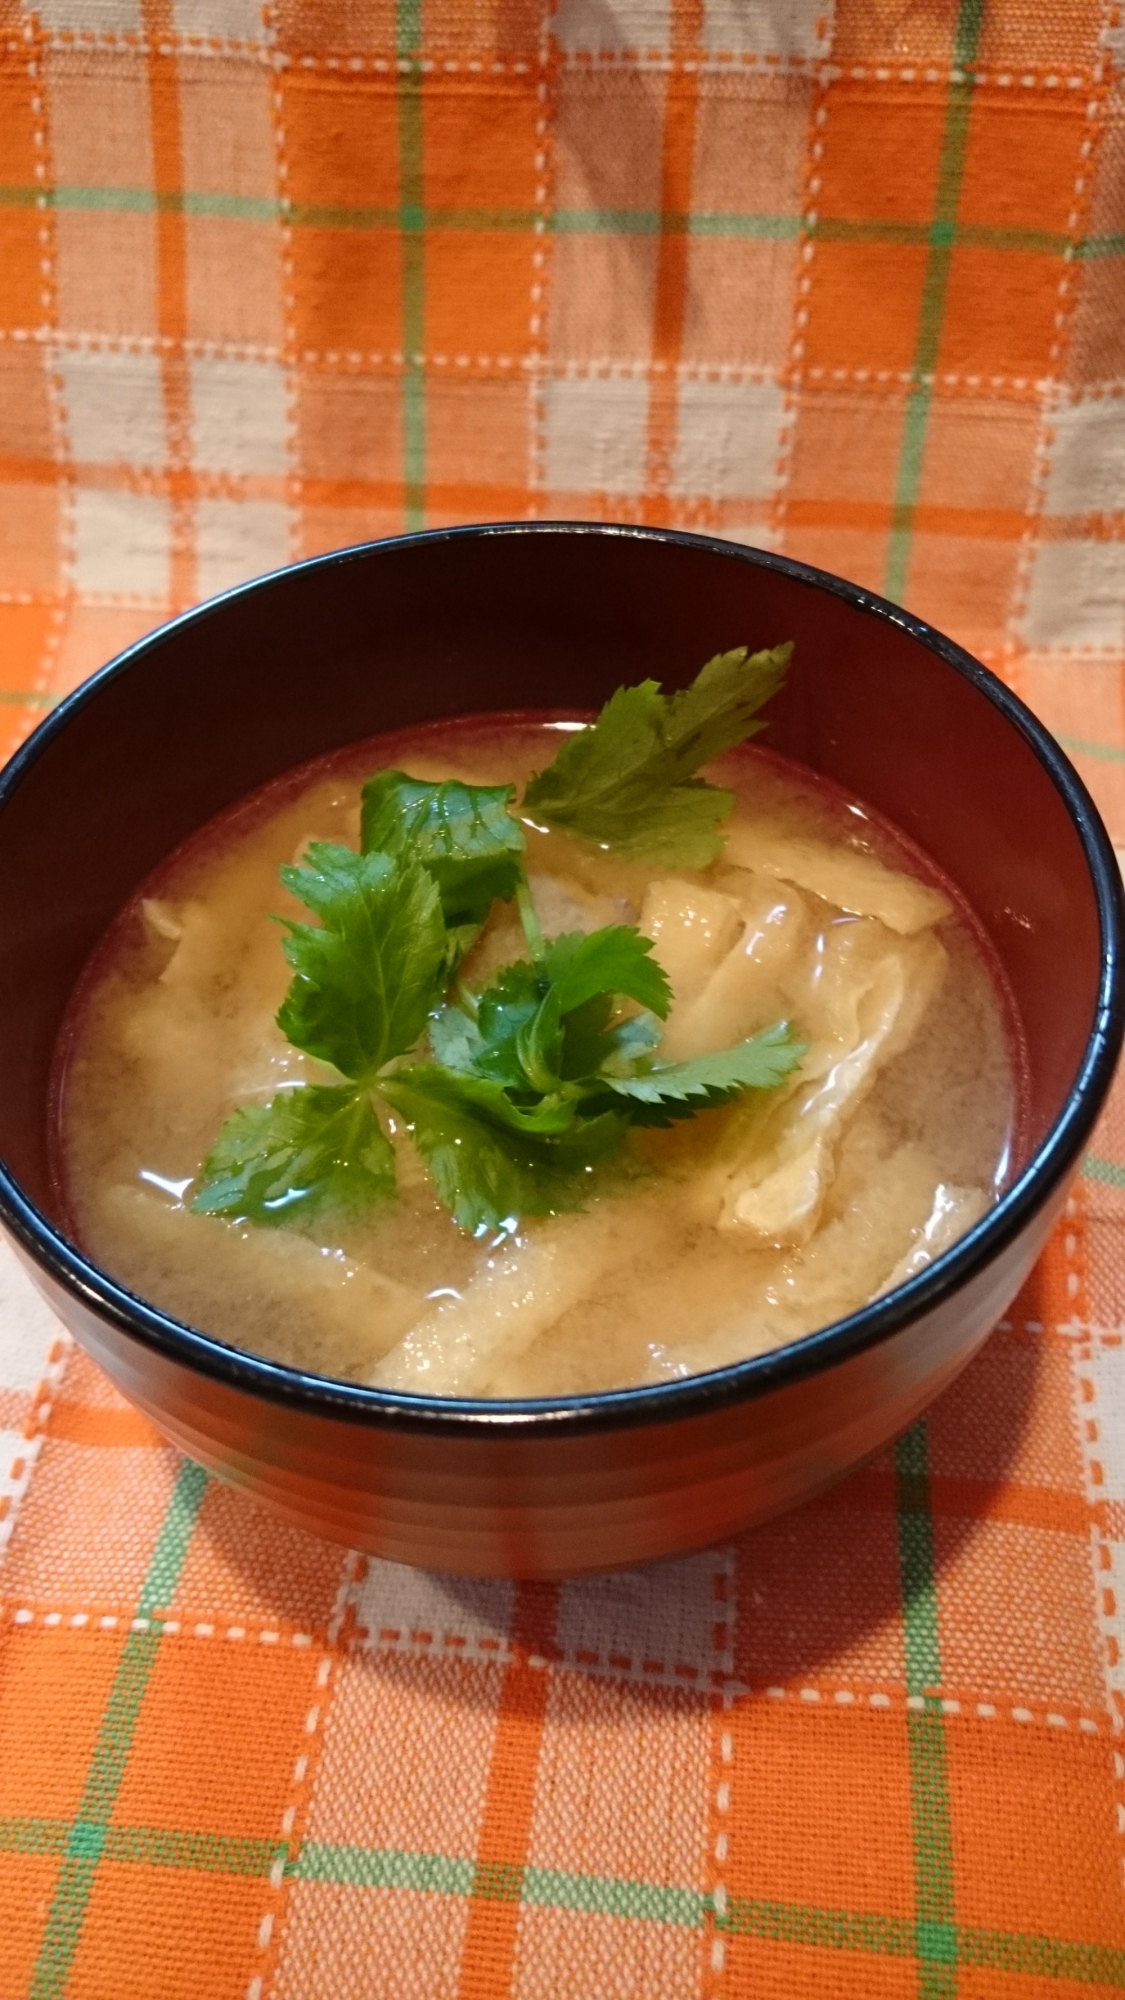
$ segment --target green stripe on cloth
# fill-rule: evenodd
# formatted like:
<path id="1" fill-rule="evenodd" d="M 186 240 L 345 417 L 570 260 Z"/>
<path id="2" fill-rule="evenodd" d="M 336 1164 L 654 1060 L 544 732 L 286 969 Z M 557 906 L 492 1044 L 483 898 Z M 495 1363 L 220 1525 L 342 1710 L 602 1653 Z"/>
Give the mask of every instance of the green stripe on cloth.
<path id="1" fill-rule="evenodd" d="M 0 705 L 11 706 L 22 706 L 45 709 L 50 709 L 57 705 L 62 698 L 58 695 L 41 691 L 8 690 L 0 689 Z"/>
<path id="2" fill-rule="evenodd" d="M 848 1912 L 731 1896 L 720 1915 L 710 1898 L 695 1889 L 529 1866 L 508 1871 L 523 1882 L 516 1895 L 523 1906 L 659 1923 L 699 1932 L 710 1913 L 719 1932 L 767 1938 L 786 1943 L 902 1957 L 918 1956 L 923 1962 L 922 1994 L 954 1991 L 952 1985 L 925 1984 L 926 1955 L 933 1950 L 933 1924 L 920 1914 L 916 1923 L 874 1912 Z M 287 1871 L 289 1878 L 311 1883 L 467 1897 L 480 1892 L 478 1866 L 470 1859 L 423 1852 L 308 1842 Z M 1125 1951 L 1092 1943 L 947 1925 L 937 1966 L 944 1977 L 957 1964 L 1109 1985 L 1125 1982 Z M 929 1665 L 931 1620 L 927 1613 L 914 1646 L 917 1662 Z M 917 1442 L 911 1444 L 905 1480 L 912 1514 L 919 1458 Z"/>
<path id="3" fill-rule="evenodd" d="M 529 1867 L 510 1871 L 521 1882 L 516 1898 L 525 1906 L 662 1924 L 699 1933 L 710 1914 L 718 1931 L 796 1945 L 904 1958 L 922 1954 L 918 1924 L 876 1912 L 845 1911 L 731 1896 L 720 1914 L 705 1893 L 681 1886 Z M 286 1869 L 287 1878 L 305 1883 L 467 1898 L 480 1892 L 480 1865 L 467 1857 L 309 1841 Z M 1038 1935 L 950 1925 L 950 1963 L 1075 1982 L 1125 1986 L 1125 1950 Z M 107 1826 L 100 1855 L 113 1862 L 265 1878 L 285 1850 L 284 1845 L 258 1839 L 151 1827 Z M 0 1852 L 63 1854 L 67 1849 L 72 1825 L 64 1819 L 0 1818 Z"/>
<path id="4" fill-rule="evenodd" d="M 906 1958 L 920 1951 L 916 1925 L 877 1913 L 825 1910 L 748 1898 L 730 1898 L 725 1914 L 716 1920 L 716 1928 L 731 1934 L 758 1937 L 781 1943 Z M 1065 1979 L 1073 1982 L 1113 1986 L 1125 1983 L 1125 1950 L 1035 1935 L 952 1926 L 953 1963 L 1019 1975 Z"/>
<path id="5" fill-rule="evenodd" d="M 424 213 L 422 102 L 423 78 L 415 66 L 398 74 L 399 153 L 402 259 L 402 288 L 404 515 L 407 531 L 424 526 L 426 437 L 425 387 L 423 364 L 425 326 Z M 421 0 L 396 0 L 396 48 L 399 59 L 414 59 L 422 43 Z"/>
<path id="6" fill-rule="evenodd" d="M 308 1842 L 286 1872 L 297 1880 L 370 1888 L 393 1888 L 466 1897 L 470 1895 L 538 1907 L 663 1923 L 700 1931 L 709 1903 L 701 1892 L 677 1886 L 539 1868 L 477 1863 L 472 1860 L 430 1853 Z"/>
<path id="7" fill-rule="evenodd" d="M 947 250 L 953 246 L 1011 251 L 1040 255 L 1062 255 L 1071 240 L 1064 234 L 1024 228 L 959 223 L 942 213 L 930 224 L 873 220 L 818 219 L 811 232 L 820 240 L 840 242 L 857 242 L 904 246 L 928 245 Z"/>
<path id="8" fill-rule="evenodd" d="M 518 1903 L 522 1902 L 526 1868 L 521 1864 L 496 1860 L 477 1861 L 470 1892 L 475 1899 L 496 1902 Z"/>
<path id="9" fill-rule="evenodd" d="M 901 1957 L 913 1956 L 916 1947 L 914 1926 L 904 1919 L 886 1917 L 877 1913 L 822 1910 L 801 1905 L 768 1902 L 760 1899 L 731 1897 L 724 1916 L 716 1921 L 716 1927 L 735 1935 L 754 1936 L 781 1943 L 803 1945 Z"/>
<path id="10" fill-rule="evenodd" d="M 168 1867 L 212 1873 L 264 1877 L 287 1850 L 284 1844 L 253 1838 L 169 1828 L 107 1825 L 100 1849 L 102 1859 L 119 1863 Z M 0 1852 L 66 1854 L 72 1837 L 72 1823 L 66 1819 L 0 1818 Z"/>
<path id="11" fill-rule="evenodd" d="M 709 1898 L 699 1892 L 674 1885 L 667 1886 L 622 1879 L 529 1867 L 525 1868 L 522 1901 L 526 1905 L 662 1923 L 700 1931 L 709 1908 Z"/>
<path id="12" fill-rule="evenodd" d="M 1107 761 L 1125 761 L 1125 748 L 1105 743 L 1099 743 L 1062 734 L 1057 734 L 1056 739 L 1069 753 Z"/>
<path id="13" fill-rule="evenodd" d="M 757 238 L 769 240 L 796 240 L 801 230 L 800 217 L 763 213 L 683 212 L 631 209 L 558 209 L 548 220 L 548 231 L 561 235 L 687 235 L 692 237 Z"/>
<path id="14" fill-rule="evenodd" d="M 901 601 L 906 587 L 915 507 L 917 502 L 932 395 L 932 378 L 939 353 L 957 211 L 966 156 L 969 122 L 974 85 L 968 76 L 951 83 L 940 157 L 936 201 L 920 306 L 920 317 L 900 451 L 883 591 L 893 600 Z M 974 63 L 982 23 L 984 0 L 961 0 L 954 42 L 954 71 L 960 74 Z"/>
<path id="15" fill-rule="evenodd" d="M 919 2000 L 943 2000 L 957 1992 L 957 1940 L 954 1924 L 952 1844 L 944 1724 L 940 1703 L 932 1691 L 940 1682 L 941 1672 L 926 1425 L 920 1422 L 898 1442 L 895 1455 L 897 1512 L 907 1694 L 925 1705 L 908 1710 L 907 1725 L 912 1808 L 916 1910 L 915 1949 L 920 1963 Z"/>
<path id="16" fill-rule="evenodd" d="M 406 1850 L 376 1849 L 321 1842 L 307 1842 L 286 1871 L 297 1880 L 375 1889 L 390 1888 L 468 1897 L 473 1887 L 476 1863 L 467 1859 Z"/>
<path id="17" fill-rule="evenodd" d="M 1125 1187 L 1125 1167 L 1095 1155 L 1086 1155 L 1083 1161 L 1081 1171 L 1083 1177 L 1117 1187 Z"/>
<path id="18" fill-rule="evenodd" d="M 60 1854 L 65 1852 L 70 1830 L 70 1822 L 66 1820 L 17 1816 L 0 1818 L 0 1851 L 31 1854 Z"/>
<path id="19" fill-rule="evenodd" d="M 142 1631 L 131 1630 L 126 1637 L 98 1733 L 78 1811 L 68 1830 L 65 1853 L 28 1992 L 29 2000 L 56 2000 L 66 1989 L 99 1859 L 107 1849 L 109 1822 L 126 1767 L 137 1719 L 159 1648 L 161 1629 L 158 1621 Z M 207 1474 L 187 1459 L 181 1465 L 138 1601 L 136 1618 L 147 1620 L 174 1595 L 207 1485 Z"/>
<path id="20" fill-rule="evenodd" d="M 1075 256 L 1085 259 L 1096 259 L 1117 257 L 1125 255 L 1125 234 L 1118 233 L 1091 237 L 1080 241 L 1075 250 Z"/>
<path id="21" fill-rule="evenodd" d="M 144 187 L 60 185 L 49 191 L 33 186 L 0 186 L 0 207 L 28 207 L 67 212 L 169 213 L 274 222 L 282 209 L 273 197 L 254 197 L 182 190 L 157 191 Z"/>
<path id="22" fill-rule="evenodd" d="M 0 184 L 0 208 L 35 208 L 74 212 L 166 213 L 272 223 L 282 216 L 291 227 L 356 231 L 532 232 L 537 214 L 532 208 L 424 208 L 420 198 L 399 205 L 285 203 L 277 199 L 206 191 L 66 184 L 47 191 L 34 184 Z M 683 234 L 699 238 L 795 240 L 806 225 L 796 215 L 730 211 L 662 212 L 638 207 L 557 210 L 547 221 L 548 232 L 564 235 L 638 235 Z M 925 223 L 868 218 L 818 218 L 810 232 L 822 241 L 981 248 L 1054 256 L 1063 254 L 1072 240 L 1062 233 L 1012 226 L 960 223 L 944 217 Z M 1125 234 L 1085 238 L 1074 246 L 1073 255 L 1092 260 L 1125 255 Z M 401 73 L 410 84 L 409 101 L 419 105 L 420 73 Z"/>
<path id="23" fill-rule="evenodd" d="M 296 204 L 289 210 L 288 219 L 293 226 L 353 230 L 407 230 L 419 234 L 427 229 L 466 232 L 529 232 L 534 228 L 535 211 L 514 209 L 480 210 L 460 208 L 425 210 L 419 198 L 407 201 L 404 187 L 404 199 L 399 208 L 327 206 Z M 417 105 L 420 114 L 419 80 L 415 78 L 409 101 Z M 402 138 L 400 104 L 400 164 Z"/>
<path id="24" fill-rule="evenodd" d="M 112 1826 L 107 1828 L 102 1858 L 118 1863 L 168 1867 L 228 1875 L 264 1877 L 287 1852 L 285 1844 L 254 1838 L 174 1829 L 125 1826 Z"/>
<path id="25" fill-rule="evenodd" d="M 1075 1982 L 1125 1988 L 1125 1950 L 1027 1934 L 1009 1934 L 968 1927 L 957 1930 L 958 1963 L 1010 1973 L 1064 1979 Z"/>

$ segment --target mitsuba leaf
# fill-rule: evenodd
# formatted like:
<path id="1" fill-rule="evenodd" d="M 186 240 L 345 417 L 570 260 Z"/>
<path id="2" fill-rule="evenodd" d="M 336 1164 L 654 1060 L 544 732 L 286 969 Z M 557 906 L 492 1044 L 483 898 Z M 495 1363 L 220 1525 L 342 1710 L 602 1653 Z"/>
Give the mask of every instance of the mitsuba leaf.
<path id="1" fill-rule="evenodd" d="M 446 934 L 437 886 L 427 868 L 378 852 L 361 855 L 334 843 L 310 844 L 304 866 L 282 868 L 283 883 L 322 920 L 319 927 L 286 921 L 285 953 L 296 974 L 276 1021 L 289 1040 L 358 1082 L 371 1079 L 386 1062 L 414 1048 L 441 993 L 447 970 Z"/>
<path id="2" fill-rule="evenodd" d="M 480 994 L 477 1004 L 476 1024 L 481 1038 L 481 1050 L 473 1066 L 477 1074 L 517 1090 L 528 1090 L 528 1080 L 522 1068 L 518 1051 L 519 1038 L 541 1005 L 541 983 L 534 967 L 526 961 L 519 961 L 501 971 L 493 983 Z"/>
<path id="3" fill-rule="evenodd" d="M 376 1118 L 368 1093 L 346 1087 L 312 1086 L 279 1093 L 269 1103 L 240 1107 L 226 1120 L 201 1168 L 192 1207 L 196 1212 L 275 1225 L 288 1224 L 328 1213 L 340 1216 L 360 1213 L 395 1191 L 394 1151 Z"/>
<path id="4" fill-rule="evenodd" d="M 560 1083 L 575 1082 L 594 1071 L 614 1047 L 608 1035 L 609 1023 L 620 998 L 630 999 L 663 1016 L 670 1006 L 671 990 L 664 970 L 651 956 L 652 942 L 630 926 L 610 926 L 590 934 L 566 933 L 548 942 L 541 970 L 547 988 L 534 1016 L 520 1031 L 517 1044 L 522 1068 L 534 1088 L 550 1092 Z"/>
<path id="5" fill-rule="evenodd" d="M 518 1054 L 518 1034 L 535 1015 L 540 1004 L 540 989 L 533 966 L 523 960 L 504 969 L 493 984 L 475 998 L 471 1015 L 460 1005 L 449 1005 L 439 1010 L 430 1021 L 430 1040 L 437 1060 L 450 1069 L 484 1078 L 523 1093 L 530 1088 Z"/>
<path id="6" fill-rule="evenodd" d="M 507 809 L 515 798 L 515 786 L 482 787 L 455 780 L 432 782 L 412 778 L 401 771 L 382 771 L 364 785 L 362 797 L 361 842 L 364 853 L 379 851 L 426 866 L 438 884 L 445 923 L 452 929 L 483 924 L 493 901 L 512 898 L 520 875 L 525 841 L 523 830 Z"/>
<path id="7" fill-rule="evenodd" d="M 759 732 L 766 726 L 756 715 L 782 684 L 794 649 L 791 642 L 750 655 L 745 646 L 711 657 L 688 688 L 669 696 L 666 735 L 681 767 L 695 770 Z"/>
<path id="8" fill-rule="evenodd" d="M 459 1007 L 445 1007 L 431 1021 L 431 1042 L 438 1060 L 452 1069 L 492 1080 L 516 1093 L 550 1094 L 593 1073 L 620 1048 L 619 1029 L 609 1026 L 621 998 L 634 1000 L 664 1015 L 672 999 L 667 977 L 652 955 L 652 941 L 629 926 L 611 926 L 590 934 L 566 933 L 548 942 L 540 965 L 521 960 L 508 967 L 477 997 L 473 1020 Z"/>
<path id="9" fill-rule="evenodd" d="M 406 1065 L 381 1081 L 380 1087 L 389 1102 L 399 1107 L 400 1086 L 407 1089 L 438 1089 L 445 1099 L 453 1095 L 461 1105 L 473 1109 L 480 1117 L 495 1125 L 535 1139 L 558 1137 L 570 1129 L 578 1113 L 577 1099 L 544 1096 L 536 1104 L 524 1105 L 517 1104 L 503 1086 L 477 1075 L 447 1071 L 439 1064 Z"/>
<path id="10" fill-rule="evenodd" d="M 631 926 L 615 924 L 590 933 L 569 932 L 548 941 L 542 970 L 556 992 L 560 1014 L 568 1013 L 600 995 L 615 994 L 632 1000 L 664 1019 L 673 998 L 667 974 L 652 956 L 653 942 Z"/>
<path id="11" fill-rule="evenodd" d="M 520 1117 L 501 1087 L 424 1063 L 399 1070 L 382 1085 L 387 1099 L 407 1123 L 429 1171 L 437 1196 L 463 1230 L 473 1234 L 514 1224 L 515 1218 L 553 1214 L 579 1206 L 589 1197 L 594 1167 L 619 1147 L 628 1118 L 612 1108 L 592 1118 L 577 1118 L 573 1103 Z"/>
<path id="12" fill-rule="evenodd" d="M 747 1089 L 767 1090 L 775 1088 L 797 1067 L 805 1053 L 805 1045 L 797 1041 L 784 1021 L 726 1050 L 674 1064 L 654 1063 L 629 1075 L 604 1074 L 597 1080 L 618 1098 L 629 1101 L 634 1123 L 663 1124 L 694 1116 L 699 1110 L 721 1105 Z"/>
<path id="13" fill-rule="evenodd" d="M 589 729 L 568 735 L 553 763 L 528 783 L 523 803 L 539 820 L 634 858 L 667 865 L 706 867 L 721 852 L 720 824 L 733 807 L 733 795 L 694 776 L 705 763 L 764 728 L 755 714 L 781 684 L 793 647 L 785 645 L 749 656 L 745 646 L 709 660 L 690 688 L 666 698 L 653 679 L 616 691 Z"/>

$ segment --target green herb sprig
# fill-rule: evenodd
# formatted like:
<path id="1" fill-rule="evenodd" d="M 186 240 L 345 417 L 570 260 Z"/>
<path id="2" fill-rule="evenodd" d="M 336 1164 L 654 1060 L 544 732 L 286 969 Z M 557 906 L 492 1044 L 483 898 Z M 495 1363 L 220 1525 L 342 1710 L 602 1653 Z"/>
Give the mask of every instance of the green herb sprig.
<path id="1" fill-rule="evenodd" d="M 689 688 L 667 697 L 651 679 L 615 692 L 593 727 L 569 737 L 549 768 L 532 778 L 525 791 L 524 806 L 536 820 L 632 858 L 664 865 L 704 868 L 718 858 L 723 845 L 719 827 L 734 806 L 733 794 L 694 776 L 703 765 L 759 732 L 766 724 L 755 719 L 758 710 L 781 686 L 793 648 L 788 644 L 749 656 L 745 646 L 711 658 Z"/>
<path id="2" fill-rule="evenodd" d="M 525 833 L 514 809 L 515 787 L 425 781 L 387 770 L 363 787 L 360 853 L 329 842 L 311 843 L 303 865 L 281 869 L 281 880 L 320 922 L 285 921 L 285 952 L 295 975 L 276 1020 L 291 1043 L 334 1068 L 342 1083 L 299 1087 L 231 1113 L 201 1167 L 193 1207 L 197 1212 L 277 1225 L 360 1214 L 395 1189 L 394 1152 L 375 1106 L 380 1102 L 410 1130 L 440 1200 L 463 1229 L 475 1233 L 515 1226 L 516 1219 L 581 1206 L 600 1167 L 619 1150 L 629 1125 L 666 1125 L 755 1089 L 775 1089 L 805 1052 L 785 1022 L 716 1055 L 662 1064 L 658 1049 L 673 993 L 649 941 L 629 924 L 544 939 L 524 869 Z M 617 691 L 591 727 L 567 739 L 551 767 L 531 780 L 522 803 L 529 817 L 619 852 L 665 865 L 704 867 L 722 850 L 719 829 L 733 796 L 694 777 L 701 765 L 761 728 L 755 713 L 783 678 L 791 647 L 751 656 L 742 648 L 710 660 L 689 690 L 664 698 L 655 682 Z M 453 981 L 457 969 L 496 901 L 516 901 L 530 955 L 504 968 L 479 992 Z"/>

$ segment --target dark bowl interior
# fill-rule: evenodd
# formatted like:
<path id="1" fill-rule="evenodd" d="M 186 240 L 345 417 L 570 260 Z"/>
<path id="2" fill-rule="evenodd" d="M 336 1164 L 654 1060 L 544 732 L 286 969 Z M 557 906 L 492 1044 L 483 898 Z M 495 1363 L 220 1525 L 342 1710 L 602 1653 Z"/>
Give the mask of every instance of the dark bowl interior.
<path id="1" fill-rule="evenodd" d="M 670 688 L 685 685 L 711 653 L 741 643 L 797 642 L 789 684 L 770 708 L 768 744 L 877 807 L 932 856 L 968 897 L 1004 969 L 1022 1024 L 1028 1062 L 1024 1172 L 999 1209 L 907 1291 L 790 1350 L 705 1378 L 704 1400 L 754 1398 L 785 1378 L 825 1370 L 867 1343 L 888 1340 L 1011 1242 L 1059 1188 L 1103 1099 L 1121 1036 L 1121 887 L 1104 828 L 1068 761 L 1017 701 L 970 656 L 887 603 L 784 559 L 670 532 L 547 524 L 429 534 L 321 558 L 205 605 L 142 643 L 73 696 L 29 741 L 0 784 L 0 1214 L 39 1267 L 101 1322 L 198 1372 L 242 1383 L 247 1394 L 349 1414 L 354 1423 L 432 1425 L 444 1406 L 320 1384 L 235 1354 L 133 1303 L 65 1245 L 48 1159 L 49 1072 L 60 1021 L 83 964 L 111 918 L 148 872 L 205 819 L 286 768 L 365 735 L 443 716 L 512 708 L 596 708 L 616 686 L 651 674 Z M 699 1382 L 587 1399 L 572 1414 L 586 1423 L 675 1419 L 701 1407 Z M 491 1406 L 487 1423 L 528 1421 L 537 1406 Z"/>

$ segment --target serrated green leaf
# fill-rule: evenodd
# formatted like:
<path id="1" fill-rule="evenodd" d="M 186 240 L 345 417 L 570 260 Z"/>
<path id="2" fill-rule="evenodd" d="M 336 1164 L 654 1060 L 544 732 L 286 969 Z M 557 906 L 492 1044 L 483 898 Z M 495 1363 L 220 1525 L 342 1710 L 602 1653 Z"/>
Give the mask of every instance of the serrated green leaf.
<path id="1" fill-rule="evenodd" d="M 651 954 L 653 944 L 631 926 L 610 926 L 589 934 L 577 932 L 563 934 L 547 943 L 541 973 L 549 983 L 536 1012 L 520 1029 L 517 1039 L 518 1054 L 524 1073 L 534 1089 L 550 1091 L 561 1082 L 576 1081 L 596 1069 L 613 1048 L 606 1031 L 618 999 L 631 999 L 662 1016 L 668 1012 L 672 994 L 666 974 Z"/>
<path id="2" fill-rule="evenodd" d="M 534 969 L 529 962 L 519 961 L 504 969 L 490 986 L 472 1000 L 474 1015 L 467 1014 L 464 1005 L 449 1005 L 437 1011 L 430 1022 L 430 1039 L 437 1061 L 452 1069 L 482 1077 L 524 1093 L 530 1087 L 520 1062 L 517 1044 L 520 1031 L 534 1016 L 540 1004 L 540 986 Z"/>
<path id="3" fill-rule="evenodd" d="M 441 992 L 446 970 L 446 936 L 436 884 L 427 869 L 378 853 L 358 855 L 346 847 L 320 842 L 310 845 L 305 866 L 282 869 L 284 884 L 321 918 L 320 928 L 286 920 L 285 954 L 297 974 L 276 1019 L 290 1041 L 357 1081 L 370 1080 L 386 1062 L 413 1049 Z"/>
<path id="4" fill-rule="evenodd" d="M 751 655 L 745 646 L 711 657 L 688 688 L 671 695 L 665 733 L 681 768 L 695 770 L 759 732 L 767 725 L 757 718 L 758 711 L 777 692 L 784 679 L 793 650 L 792 642 Z"/>
<path id="5" fill-rule="evenodd" d="M 448 1071 L 441 1064 L 406 1065 L 380 1082 L 380 1089 L 392 1104 L 397 1102 L 396 1093 L 401 1085 L 410 1088 L 432 1087 L 452 1094 L 491 1123 L 529 1137 L 555 1138 L 569 1130 L 579 1112 L 575 1098 L 541 1097 L 537 1104 L 519 1105 L 501 1084 L 472 1073 Z"/>
<path id="6" fill-rule="evenodd" d="M 527 1090 L 528 1081 L 521 1064 L 518 1049 L 520 1036 L 528 1023 L 533 1019 L 541 1003 L 542 984 L 530 962 L 518 961 L 500 972 L 492 984 L 479 995 L 477 1023 L 482 1039 L 482 1052 L 474 1066 L 479 1075 L 518 1090 Z"/>
<path id="7" fill-rule="evenodd" d="M 523 803 L 537 819 L 633 858 L 665 865 L 704 867 L 718 857 L 722 844 L 718 828 L 733 806 L 733 795 L 700 781 L 694 774 L 711 759 L 762 729 L 754 715 L 782 682 L 793 647 L 786 645 L 749 656 L 745 647 L 713 657 L 688 689 L 666 698 L 654 680 L 616 691 L 589 729 L 568 736 L 550 767 L 530 780 Z"/>
<path id="8" fill-rule="evenodd" d="M 565 1015 L 600 994 L 613 994 L 631 999 L 663 1019 L 668 1013 L 672 995 L 667 973 L 652 955 L 654 942 L 629 925 L 612 925 L 589 933 L 569 932 L 548 941 L 542 969 L 556 991 L 560 1013 Z"/>
<path id="9" fill-rule="evenodd" d="M 580 1206 L 591 1194 L 594 1168 L 619 1146 L 628 1118 L 613 1109 L 591 1118 L 578 1118 L 572 1103 L 552 1114 L 567 1120 L 555 1133 L 544 1129 L 542 1110 L 536 1127 L 527 1116 L 516 1122 L 512 1105 L 502 1088 L 431 1065 L 417 1065 L 397 1072 L 383 1085 L 385 1097 L 406 1121 L 431 1176 L 438 1197 L 460 1226 L 471 1234 L 512 1224 L 520 1217 L 552 1214 Z"/>
<path id="10" fill-rule="evenodd" d="M 452 928 L 482 924 L 494 900 L 510 900 L 520 876 L 525 839 L 522 828 L 507 810 L 515 796 L 515 786 L 478 787 L 453 779 L 433 783 L 413 778 L 400 771 L 383 771 L 366 782 L 362 795 L 361 844 L 364 853 L 379 851 L 427 866 L 438 885 L 446 924 Z"/>
<path id="11" fill-rule="evenodd" d="M 590 934 L 566 933 L 548 942 L 540 965 L 521 960 L 506 968 L 477 999 L 475 1022 L 459 1007 L 444 1007 L 431 1021 L 431 1041 L 439 1061 L 460 1072 L 488 1078 L 516 1092 L 550 1094 L 594 1071 L 618 1047 L 610 1021 L 620 998 L 634 999 L 665 1014 L 672 998 L 667 977 L 652 955 L 652 942 L 629 926 L 611 926 Z"/>
<path id="12" fill-rule="evenodd" d="M 629 1099 L 636 1107 L 635 1122 L 668 1122 L 695 1115 L 701 1109 L 719 1106 L 747 1089 L 766 1090 L 776 1088 L 798 1066 L 805 1052 L 805 1045 L 797 1041 L 784 1021 L 726 1050 L 674 1064 L 655 1063 L 628 1076 L 606 1074 L 600 1081 L 619 1098 Z M 659 1112 L 659 1117 L 644 1115 Z"/>
<path id="13" fill-rule="evenodd" d="M 200 1170 L 198 1190 L 191 1204 L 194 1212 L 277 1225 L 333 1214 L 343 1216 L 359 1213 L 395 1191 L 395 1167 L 392 1147 L 376 1118 L 369 1096 L 346 1087 L 312 1086 L 279 1093 L 269 1104 L 240 1107 L 226 1120 Z"/>

